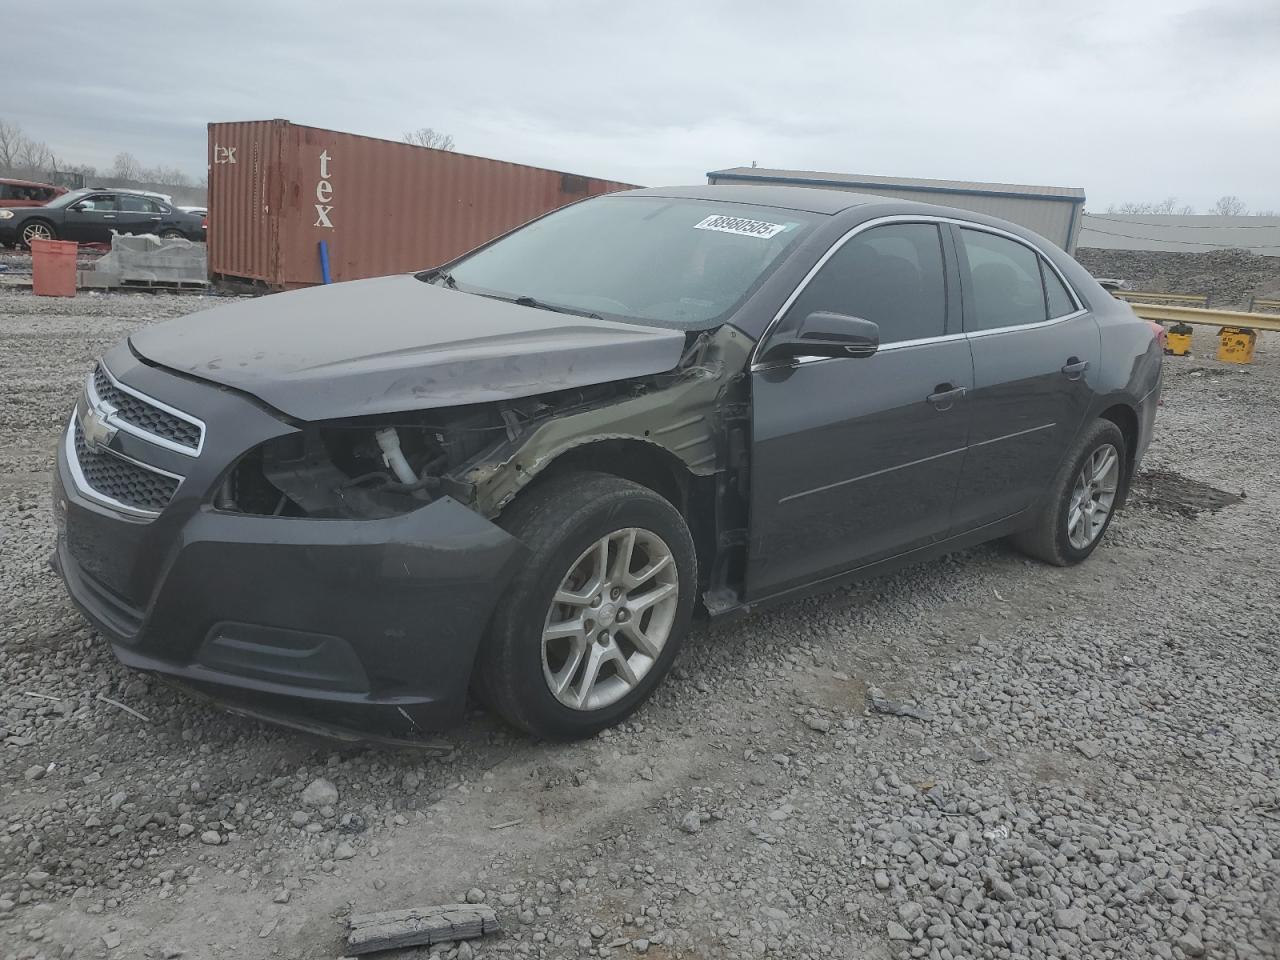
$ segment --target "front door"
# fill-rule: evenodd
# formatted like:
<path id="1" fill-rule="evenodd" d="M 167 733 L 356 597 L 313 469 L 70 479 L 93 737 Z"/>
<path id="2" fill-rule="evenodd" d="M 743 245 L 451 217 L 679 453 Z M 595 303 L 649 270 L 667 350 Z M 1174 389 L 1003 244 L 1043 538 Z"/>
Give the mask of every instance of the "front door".
<path id="1" fill-rule="evenodd" d="M 748 599 L 766 597 L 926 545 L 946 535 L 967 441 L 972 367 L 968 343 L 959 329 L 959 308 L 946 294 L 955 277 L 938 224 L 906 221 L 875 226 L 847 236 L 797 294 L 777 328 L 782 336 L 811 312 L 826 311 L 862 317 L 880 325 L 881 349 L 870 358 L 833 358 L 757 364 L 752 373 L 753 431 Z"/>
<path id="2" fill-rule="evenodd" d="M 109 243 L 111 238 L 111 230 L 118 227 L 119 212 L 116 194 L 93 194 L 75 203 L 66 211 L 60 235 L 62 239 L 76 241 L 82 243 Z"/>
<path id="3" fill-rule="evenodd" d="M 973 354 L 975 381 L 970 439 L 955 509 L 956 533 L 971 530 L 1022 512 L 1045 492 L 1081 426 L 1088 409 L 1099 368 L 1100 333 L 1092 315 L 1083 308 L 1048 261 L 1029 245 L 1013 237 L 975 228 L 955 228 L 964 299 L 965 326 Z"/>

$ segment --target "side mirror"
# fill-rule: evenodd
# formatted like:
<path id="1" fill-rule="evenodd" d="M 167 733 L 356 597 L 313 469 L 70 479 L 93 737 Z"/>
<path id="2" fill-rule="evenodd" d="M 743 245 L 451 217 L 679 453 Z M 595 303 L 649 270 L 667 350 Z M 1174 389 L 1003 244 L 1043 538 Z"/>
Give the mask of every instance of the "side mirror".
<path id="1" fill-rule="evenodd" d="M 879 329 L 876 323 L 862 318 L 828 312 L 816 312 L 808 315 L 795 331 L 770 345 L 764 356 L 764 360 L 782 360 L 808 356 L 865 358 L 875 354 L 879 346 Z"/>
<path id="2" fill-rule="evenodd" d="M 68 209 L 73 212 L 84 212 L 87 208 L 83 202 L 79 202 L 71 205 Z"/>

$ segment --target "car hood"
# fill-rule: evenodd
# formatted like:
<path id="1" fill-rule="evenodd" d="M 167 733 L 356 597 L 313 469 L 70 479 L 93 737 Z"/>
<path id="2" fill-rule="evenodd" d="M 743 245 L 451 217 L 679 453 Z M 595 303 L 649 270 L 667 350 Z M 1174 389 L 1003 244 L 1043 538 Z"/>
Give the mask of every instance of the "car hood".
<path id="1" fill-rule="evenodd" d="M 523 306 L 434 286 L 405 275 L 335 284 L 242 301 L 148 327 L 130 337 L 131 346 L 141 357 L 180 372 L 251 394 L 283 413 L 303 421 L 388 413 L 514 398 L 661 372 L 676 367 L 685 343 L 682 331 L 592 319 Z"/>

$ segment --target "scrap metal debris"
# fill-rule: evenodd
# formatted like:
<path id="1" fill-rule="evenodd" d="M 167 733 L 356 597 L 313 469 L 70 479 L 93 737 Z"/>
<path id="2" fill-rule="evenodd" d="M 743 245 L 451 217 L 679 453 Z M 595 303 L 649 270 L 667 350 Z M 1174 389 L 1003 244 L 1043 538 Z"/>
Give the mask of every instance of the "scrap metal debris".
<path id="1" fill-rule="evenodd" d="M 887 698 L 879 687 L 868 687 L 867 694 L 867 705 L 871 711 L 882 714 L 909 717 L 923 721 L 928 721 L 932 719 L 933 713 L 924 707 Z"/>
<path id="2" fill-rule="evenodd" d="M 128 713 L 145 722 L 150 722 L 150 718 L 136 710 L 118 701 L 100 694 L 96 695 L 97 700 L 115 707 Z"/>
<path id="3" fill-rule="evenodd" d="M 406 909 L 369 914 L 353 915 L 348 919 L 347 950 L 352 955 L 416 946 L 429 946 L 444 942 L 453 942 L 477 938 L 498 931 L 500 927 L 494 909 L 482 904 L 449 904 L 438 906 Z"/>

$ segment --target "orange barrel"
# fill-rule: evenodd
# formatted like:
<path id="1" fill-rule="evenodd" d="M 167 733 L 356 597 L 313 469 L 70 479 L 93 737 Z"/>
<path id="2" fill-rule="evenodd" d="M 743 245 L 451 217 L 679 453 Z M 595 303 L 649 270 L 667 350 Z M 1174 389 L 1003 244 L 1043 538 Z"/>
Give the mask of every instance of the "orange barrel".
<path id="1" fill-rule="evenodd" d="M 74 297 L 76 293 L 77 243 L 73 242 L 36 239 L 30 242 L 33 260 L 33 290 L 36 295 Z"/>

